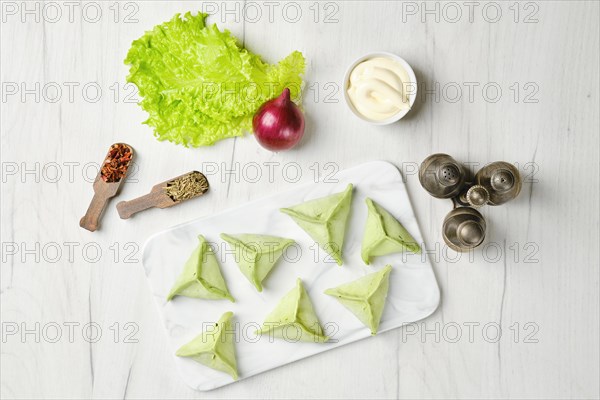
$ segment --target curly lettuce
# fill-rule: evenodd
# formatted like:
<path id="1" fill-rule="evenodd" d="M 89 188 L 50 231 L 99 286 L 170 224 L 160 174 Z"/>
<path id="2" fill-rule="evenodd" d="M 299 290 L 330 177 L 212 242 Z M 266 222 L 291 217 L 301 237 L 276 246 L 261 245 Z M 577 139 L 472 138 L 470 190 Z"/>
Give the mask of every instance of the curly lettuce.
<path id="1" fill-rule="evenodd" d="M 275 97 L 288 87 L 294 100 L 300 101 L 302 78 L 305 68 L 305 60 L 301 52 L 295 51 L 275 65 L 263 62 L 259 56 L 240 46 L 235 37 L 228 30 L 220 31 L 215 24 L 206 25 L 207 14 L 199 13 L 195 16 L 188 12 L 182 17 L 178 13 L 169 21 L 155 27 L 133 42 L 125 60 L 130 69 L 127 81 L 136 85 L 142 98 L 139 104 L 150 115 L 144 123 L 154 128 L 154 134 L 158 139 L 193 147 L 212 145 L 218 140 L 241 135 L 252 130 L 252 116 L 264 102 Z"/>

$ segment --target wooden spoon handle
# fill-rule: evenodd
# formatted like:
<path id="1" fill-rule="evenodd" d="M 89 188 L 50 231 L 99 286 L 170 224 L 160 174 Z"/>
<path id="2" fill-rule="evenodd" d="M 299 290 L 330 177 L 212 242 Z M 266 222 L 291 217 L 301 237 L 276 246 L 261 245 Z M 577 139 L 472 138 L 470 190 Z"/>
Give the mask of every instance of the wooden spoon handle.
<path id="1" fill-rule="evenodd" d="M 126 219 L 130 218 L 133 214 L 156 206 L 161 196 L 165 196 L 163 194 L 154 192 L 152 192 L 142 196 L 129 201 L 122 201 L 117 204 L 117 210 L 121 219 Z"/>
<path id="2" fill-rule="evenodd" d="M 95 193 L 85 215 L 81 218 L 79 226 L 92 232 L 98 229 L 99 225 L 99 220 L 106 205 L 110 197 L 104 195 L 99 193 Z"/>

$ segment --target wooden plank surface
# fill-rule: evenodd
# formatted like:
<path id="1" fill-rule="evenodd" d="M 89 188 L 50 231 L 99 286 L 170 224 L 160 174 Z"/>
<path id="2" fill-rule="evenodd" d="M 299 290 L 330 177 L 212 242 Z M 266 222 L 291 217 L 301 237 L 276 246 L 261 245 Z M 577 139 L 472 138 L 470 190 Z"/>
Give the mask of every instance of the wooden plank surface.
<path id="1" fill-rule="evenodd" d="M 2 327 L 1 398 L 472 398 L 598 398 L 599 358 L 599 36 L 599 3 L 594 1 L 468 2 L 396 2 L 388 1 L 236 3 L 181 1 L 95 1 L 74 4 L 2 1 L 1 54 L 2 262 L 0 296 Z M 402 170 L 442 292 L 442 302 L 435 314 L 422 322 L 280 368 L 213 392 L 199 393 L 187 388 L 178 377 L 139 261 L 144 241 L 156 231 L 273 193 L 359 163 L 378 159 L 391 161 Z M 132 87 L 125 85 L 127 67 L 122 63 L 131 41 L 175 13 L 202 9 L 216 13 L 210 20 L 230 29 L 248 48 L 274 63 L 297 48 L 308 58 L 304 98 L 308 133 L 298 149 L 277 154 L 264 151 L 251 136 L 223 141 L 210 148 L 190 149 L 154 140 Z M 433 152 L 446 152 L 476 168 L 500 159 L 518 164 L 525 181 L 520 198 L 504 206 L 483 209 L 489 228 L 485 245 L 471 254 L 458 256 L 443 247 L 440 225 L 451 203 L 429 197 L 417 182 L 417 164 Z M 420 83 L 417 105 L 403 121 L 387 127 L 372 127 L 356 119 L 344 104 L 341 86 L 346 67 L 357 57 L 379 49 L 396 53 L 412 64 Z M 109 144 L 122 141 L 136 148 L 136 168 L 103 215 L 102 229 L 91 234 L 77 226 L 92 196 L 92 183 Z M 153 184 L 190 170 L 204 171 L 212 186 L 204 197 L 167 210 L 152 209 L 128 221 L 119 219 L 115 203 L 147 193 Z"/>

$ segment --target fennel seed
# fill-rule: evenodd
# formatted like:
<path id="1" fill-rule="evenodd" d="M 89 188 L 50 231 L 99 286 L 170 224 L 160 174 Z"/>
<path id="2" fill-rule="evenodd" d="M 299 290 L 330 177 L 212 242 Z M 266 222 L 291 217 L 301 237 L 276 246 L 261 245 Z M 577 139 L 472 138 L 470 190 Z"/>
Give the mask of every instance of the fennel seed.
<path id="1" fill-rule="evenodd" d="M 174 201 L 184 201 L 200 195 L 207 191 L 209 186 L 207 179 L 202 173 L 195 171 L 193 172 L 168 182 L 164 188 L 167 195 Z"/>

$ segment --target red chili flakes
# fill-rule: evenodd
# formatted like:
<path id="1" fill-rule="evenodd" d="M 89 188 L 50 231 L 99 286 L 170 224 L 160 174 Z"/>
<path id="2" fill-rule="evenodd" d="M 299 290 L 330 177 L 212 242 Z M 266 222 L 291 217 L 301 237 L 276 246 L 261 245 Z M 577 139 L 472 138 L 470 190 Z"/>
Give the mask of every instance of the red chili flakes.
<path id="1" fill-rule="evenodd" d="M 132 154 L 131 149 L 127 146 L 120 143 L 112 145 L 104 162 L 101 169 L 101 178 L 106 182 L 111 183 L 120 181 L 126 173 L 129 164 L 131 160 Z"/>

